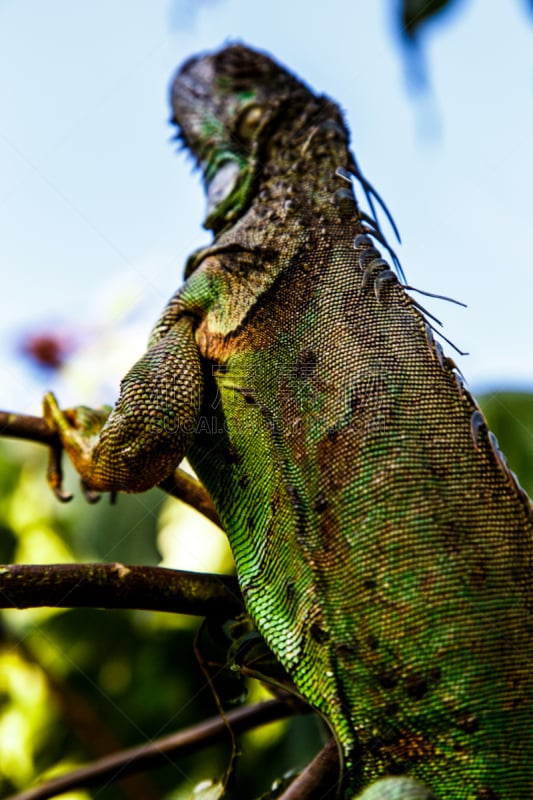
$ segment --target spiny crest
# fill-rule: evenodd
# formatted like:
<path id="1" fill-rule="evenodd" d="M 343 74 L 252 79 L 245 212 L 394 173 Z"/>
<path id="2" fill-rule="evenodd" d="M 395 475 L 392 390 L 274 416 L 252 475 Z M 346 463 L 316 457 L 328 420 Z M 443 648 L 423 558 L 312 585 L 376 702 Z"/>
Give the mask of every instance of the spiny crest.
<path id="1" fill-rule="evenodd" d="M 401 241 L 398 229 L 390 212 L 381 197 L 361 172 L 354 158 L 355 167 L 350 171 L 340 167 L 335 171 L 337 176 L 350 184 L 350 189 L 340 189 L 335 193 L 334 200 L 338 204 L 344 198 L 349 199 L 355 208 L 363 232 L 355 236 L 354 247 L 362 251 L 359 257 L 359 265 L 363 270 L 362 291 L 372 282 L 376 299 L 380 302 L 382 289 L 385 283 L 396 280 L 404 290 L 418 293 L 436 299 L 442 300 L 466 307 L 462 302 L 446 296 L 422 290 L 408 284 L 398 257 L 389 244 L 380 226 L 374 202 L 374 198 L 383 211 L 399 242 Z M 436 331 L 430 320 L 442 328 L 442 322 L 413 298 L 407 294 L 411 306 L 423 319 L 429 330 Z M 356 200 L 353 184 L 354 179 L 359 181 L 370 209 L 370 215 L 361 210 Z M 386 249 L 393 263 L 394 271 L 381 256 L 380 252 L 375 246 L 374 240 Z M 437 334 L 461 355 L 468 355 L 462 351 L 439 330 Z"/>

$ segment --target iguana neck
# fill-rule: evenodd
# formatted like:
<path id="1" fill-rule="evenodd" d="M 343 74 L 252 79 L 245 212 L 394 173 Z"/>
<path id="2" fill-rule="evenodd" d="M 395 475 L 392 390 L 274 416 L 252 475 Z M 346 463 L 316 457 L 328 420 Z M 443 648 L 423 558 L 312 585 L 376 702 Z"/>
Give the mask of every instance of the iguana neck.
<path id="1" fill-rule="evenodd" d="M 286 198 L 287 193 L 322 204 L 325 194 L 331 194 L 339 188 L 339 182 L 334 173 L 339 166 L 347 168 L 353 167 L 353 159 L 348 149 L 349 135 L 338 108 L 325 97 L 320 97 L 312 104 L 308 103 L 303 107 L 293 103 L 277 116 L 276 128 L 264 147 L 260 181 L 260 190 L 269 194 L 262 196 L 268 201 L 277 202 Z"/>

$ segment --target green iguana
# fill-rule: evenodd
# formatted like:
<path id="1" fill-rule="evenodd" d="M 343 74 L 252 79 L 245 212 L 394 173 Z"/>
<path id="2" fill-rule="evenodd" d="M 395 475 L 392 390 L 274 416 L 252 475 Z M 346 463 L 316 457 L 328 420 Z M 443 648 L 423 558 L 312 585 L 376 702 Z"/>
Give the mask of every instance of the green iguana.
<path id="1" fill-rule="evenodd" d="M 314 92 L 267 56 L 237 44 L 187 61 L 172 86 L 173 112 L 183 140 L 201 167 L 208 199 L 206 226 L 214 232 L 214 242 L 188 259 L 185 283 L 170 301 L 153 332 L 146 352 L 123 380 L 119 401 L 108 418 L 83 409 L 61 412 L 51 394 L 44 406 L 86 488 L 97 492 L 141 491 L 165 479 L 186 455 L 212 496 L 229 537 L 245 602 L 255 624 L 302 694 L 328 721 L 343 751 L 349 797 L 457 800 L 530 800 L 533 796 L 533 658 L 530 590 L 533 524 L 530 505 L 507 466 L 454 365 L 434 341 L 426 317 L 374 245 L 387 245 L 376 223 L 358 208 L 349 178 L 353 172 L 368 189 L 348 148 L 349 135 L 338 105 Z"/>

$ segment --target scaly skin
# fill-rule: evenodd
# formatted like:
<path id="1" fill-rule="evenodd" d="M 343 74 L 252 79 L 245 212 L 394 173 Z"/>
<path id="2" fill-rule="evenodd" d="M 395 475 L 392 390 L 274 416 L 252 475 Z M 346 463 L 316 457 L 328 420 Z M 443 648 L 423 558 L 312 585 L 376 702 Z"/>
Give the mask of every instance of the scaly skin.
<path id="1" fill-rule="evenodd" d="M 341 746 L 352 792 L 363 791 L 361 798 L 411 799 L 434 796 L 443 800 L 525 800 L 533 797 L 531 563 L 533 526 L 530 505 L 503 461 L 480 413 L 449 360 L 434 343 L 424 317 L 378 256 L 346 182 L 336 175 L 336 168 L 354 169 L 345 125 L 337 105 L 315 94 L 269 58 L 239 45 L 186 62 L 173 83 L 172 102 L 182 138 L 201 166 L 208 195 L 207 226 L 215 232 L 214 244 L 189 259 L 185 284 L 171 300 L 154 331 L 146 354 L 124 379 L 118 403 L 104 427 L 87 439 L 73 410 L 62 414 L 49 396 L 45 406 L 86 486 L 97 491 L 141 491 L 166 477 L 186 454 L 214 500 L 232 545 L 244 598 L 256 625 L 305 698 L 328 720 Z"/>

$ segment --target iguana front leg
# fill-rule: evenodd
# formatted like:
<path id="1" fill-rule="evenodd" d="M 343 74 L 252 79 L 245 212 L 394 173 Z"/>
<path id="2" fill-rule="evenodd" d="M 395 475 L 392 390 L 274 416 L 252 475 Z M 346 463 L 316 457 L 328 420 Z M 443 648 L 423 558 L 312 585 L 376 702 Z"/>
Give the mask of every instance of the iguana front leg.
<path id="1" fill-rule="evenodd" d="M 153 343 L 123 379 L 119 398 L 114 409 L 101 409 L 94 411 L 85 407 L 61 410 L 53 394 L 46 394 L 44 401 L 44 416 L 52 428 L 58 433 L 62 446 L 81 478 L 83 489 L 99 492 L 143 491 L 157 484 L 175 469 L 186 453 L 195 430 L 203 394 L 202 369 L 191 318 L 183 315 L 161 338 Z M 61 497 L 61 480 L 58 470 L 51 469 L 48 480 L 55 492 Z"/>

